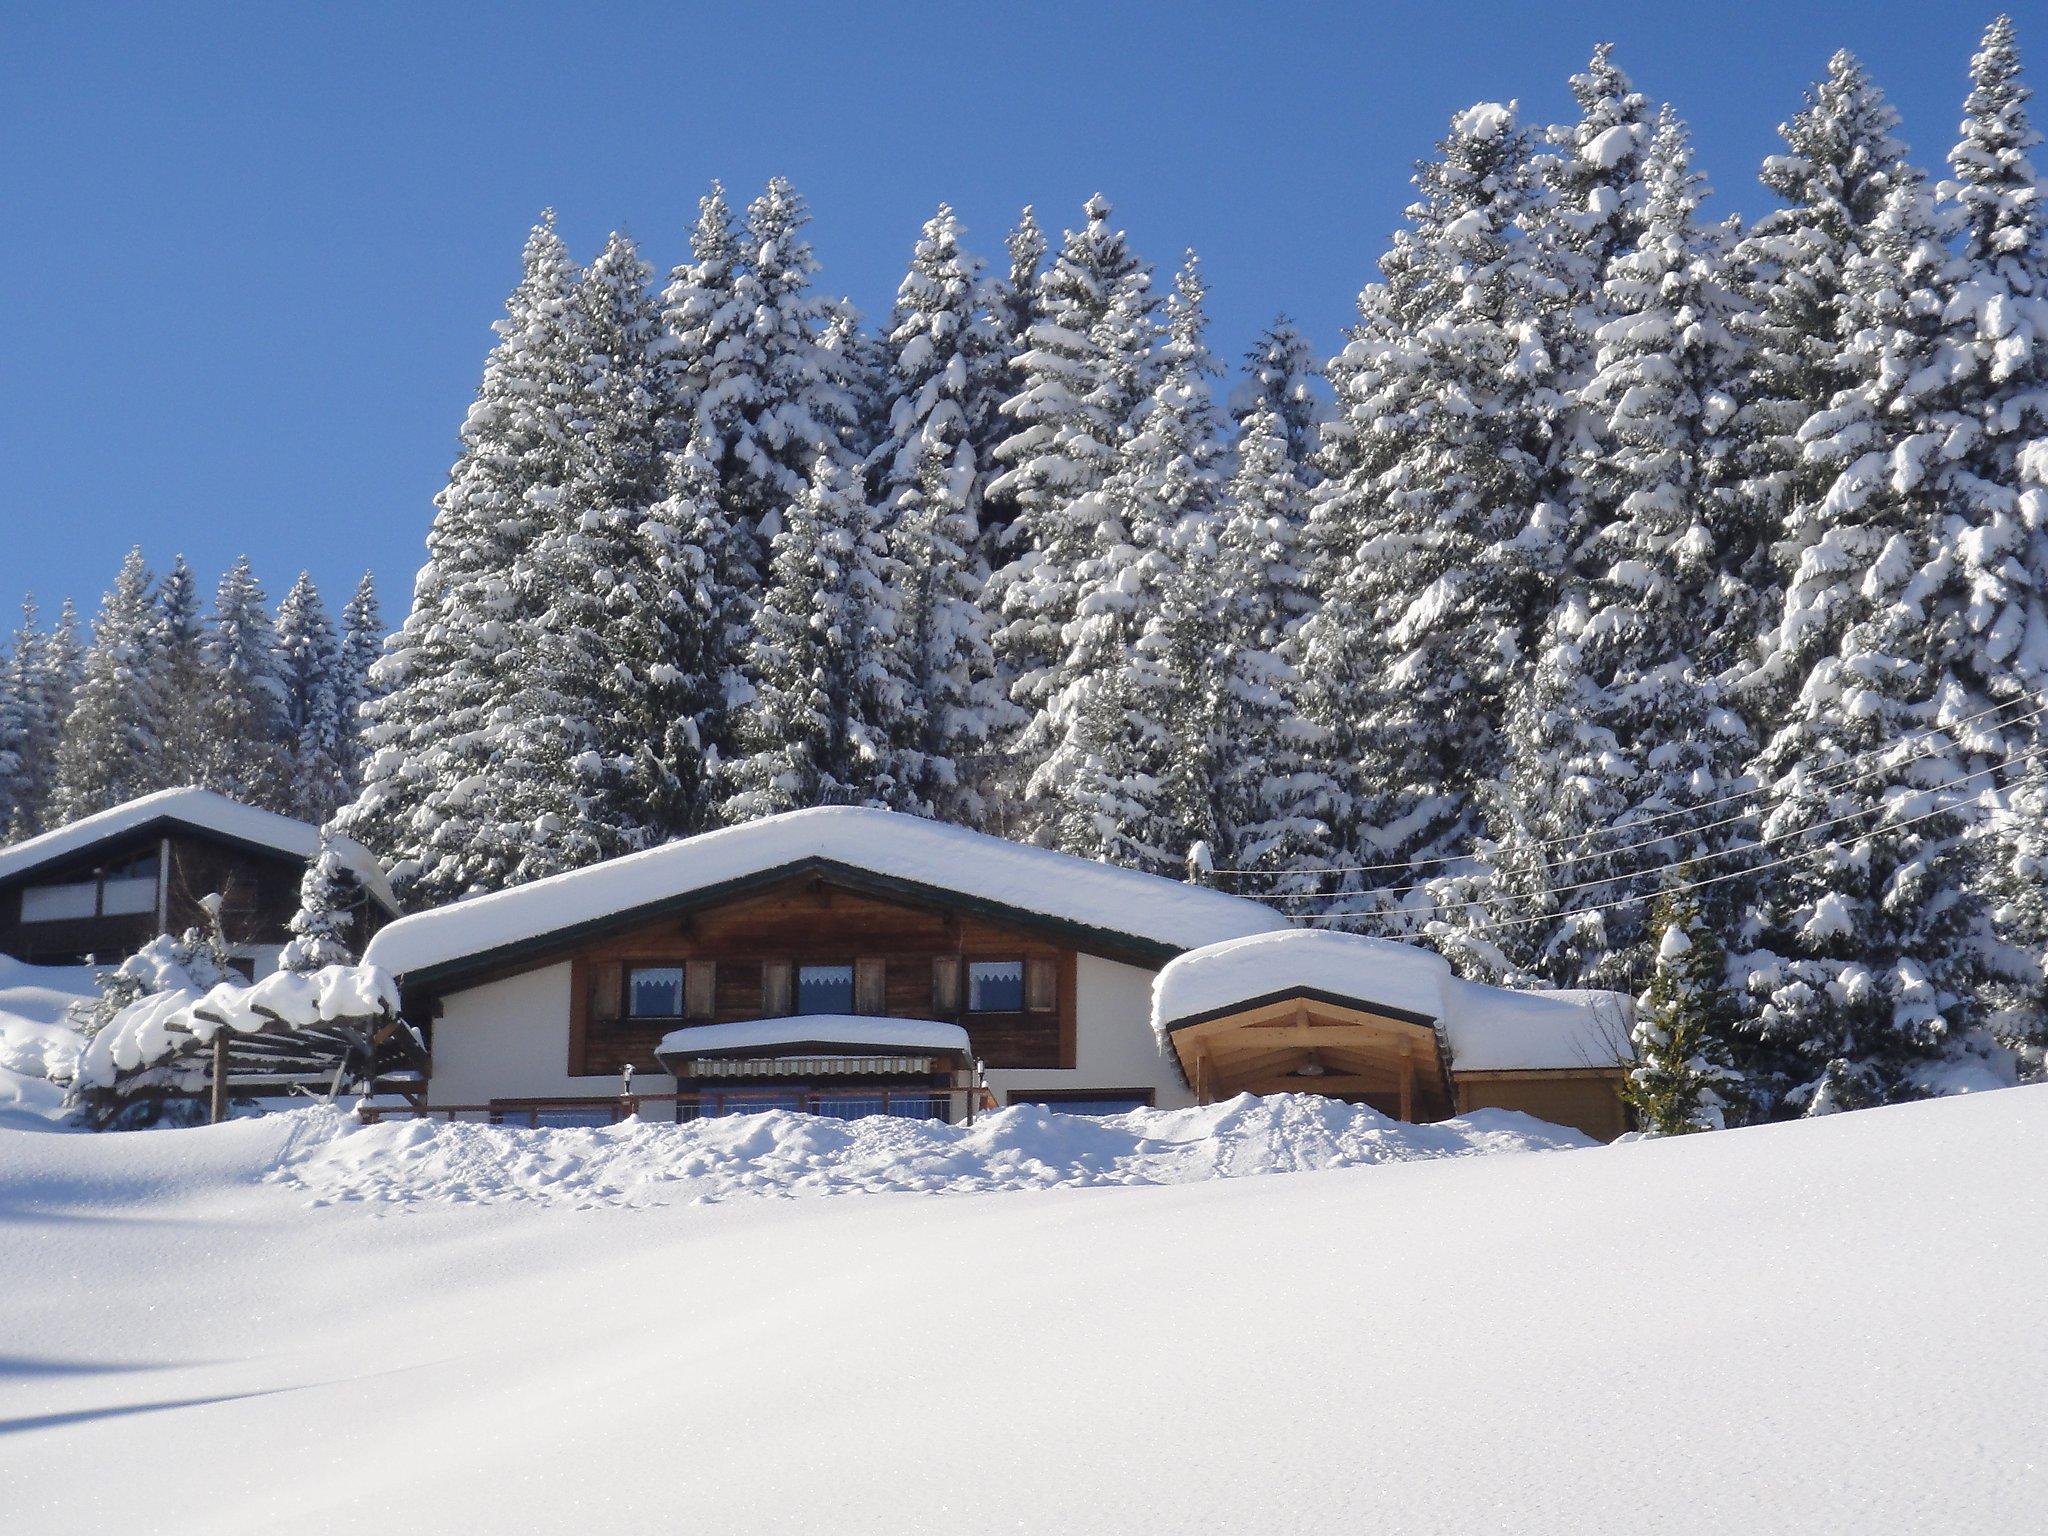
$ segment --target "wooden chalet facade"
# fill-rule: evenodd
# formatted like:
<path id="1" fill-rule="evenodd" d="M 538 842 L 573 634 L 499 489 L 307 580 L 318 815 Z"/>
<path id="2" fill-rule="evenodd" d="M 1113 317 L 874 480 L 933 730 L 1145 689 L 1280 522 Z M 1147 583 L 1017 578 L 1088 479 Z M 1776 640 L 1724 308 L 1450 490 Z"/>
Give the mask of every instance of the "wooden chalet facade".
<path id="1" fill-rule="evenodd" d="M 0 850 L 0 952 L 33 964 L 58 965 L 119 961 L 158 934 L 205 926 L 202 897 L 221 895 L 223 924 L 237 960 L 253 978 L 271 970 L 298 904 L 300 880 L 319 845 L 318 829 L 304 822 L 258 810 L 202 788 L 179 788 L 147 796 Z M 381 873 L 366 854 L 354 849 L 365 891 L 355 930 L 361 943 L 396 912 Z"/>
<path id="2" fill-rule="evenodd" d="M 957 1116 L 968 1103 L 1036 1103 L 1083 1112 L 1184 1105 L 1241 1091 L 1326 1091 L 1414 1119 L 1448 1116 L 1464 1103 L 1461 1084 L 1430 1020 L 1409 1025 L 1410 1076 L 1387 1076 L 1379 1035 L 1353 1027 L 1326 1062 L 1298 1058 L 1249 1079 L 1202 1074 L 1154 1035 L 1154 982 L 1179 957 L 1300 931 L 1258 903 L 888 812 L 835 807 L 768 818 L 399 921 L 380 932 L 363 957 L 399 983 L 403 1014 L 427 1045 L 424 1104 L 454 1113 L 563 1122 L 611 1117 L 628 1080 L 641 1113 L 703 1114 L 772 1107 Z M 1610 1061 L 1594 1112 L 1580 1118 L 1597 1135 L 1621 1129 Z"/>

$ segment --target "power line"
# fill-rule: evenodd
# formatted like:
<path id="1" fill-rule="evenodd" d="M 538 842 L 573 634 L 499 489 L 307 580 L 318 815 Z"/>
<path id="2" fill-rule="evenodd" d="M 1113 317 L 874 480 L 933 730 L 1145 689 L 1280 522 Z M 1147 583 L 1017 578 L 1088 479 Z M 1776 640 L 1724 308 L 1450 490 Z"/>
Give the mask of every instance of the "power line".
<path id="1" fill-rule="evenodd" d="M 1690 806 L 1576 833 L 1531 840 L 1527 847 L 1556 846 L 1598 836 L 1642 829 L 1769 793 L 1772 785 L 1755 785 Z M 1216 869 L 1212 873 L 1238 877 L 1278 879 L 1301 875 L 1364 873 L 1403 870 L 1462 862 L 1473 855 L 1465 853 L 1382 863 L 1318 866 L 1272 870 L 1244 869 Z M 1931 757 L 1955 744 L 1951 735 L 1942 741 L 1921 743 L 1930 748 L 1853 773 L 1838 781 L 1815 779 L 1822 788 L 1839 789 Z M 1867 758 L 1878 758 L 1894 749 L 1887 747 L 1864 749 L 1816 773 L 1833 773 Z M 2010 700 L 1938 728 L 1947 734 L 2026 699 Z M 1998 729 L 2010 729 L 2048 713 L 2048 705 L 2042 705 L 1998 723 Z M 1753 811 L 1735 815 L 1688 830 L 1701 831 L 1749 818 Z M 1617 854 L 1665 840 L 1661 837 L 1606 851 Z"/>
<path id="2" fill-rule="evenodd" d="M 1695 865 L 1764 847 L 1854 820 L 1884 807 L 1880 802 L 1773 837 L 1766 834 L 1753 843 L 1733 844 L 1680 861 L 1687 865 Z M 1915 791 L 1924 795 L 1957 788 L 1972 780 L 2010 768 L 2028 754 L 2015 754 L 1964 775 Z M 1601 876 L 1547 888 L 1546 894 L 1559 894 L 1637 877 L 1652 871 L 1636 870 Z M 1365 894 L 1386 897 L 1427 889 L 1435 882 L 1423 881 L 1380 888 Z M 1590 851 L 1587 858 L 1611 857 L 1636 849 L 1656 846 L 1667 839 L 1659 838 L 1612 849 Z M 1304 893 L 1235 893 L 1249 900 L 1278 901 L 1306 899 Z M 1522 867 L 1520 872 L 1531 873 L 1561 867 L 1574 860 L 1557 858 Z M 1746 820 L 1757 813 L 1753 811 L 1685 831 L 1705 831 L 1711 827 Z M 1837 791 L 1854 780 L 1819 787 Z"/>
<path id="3" fill-rule="evenodd" d="M 1488 932 L 1519 928 L 1638 905 L 1664 895 L 1700 889 L 1738 879 L 1747 878 L 1768 869 L 1795 863 L 1824 851 L 1822 847 L 1812 847 L 1750 867 L 1692 881 L 1678 882 L 1654 891 L 1560 913 L 1472 924 L 1473 931 Z M 1389 913 L 1326 914 L 1313 920 L 1319 922 L 1384 919 Z M 1891 831 L 1954 813 L 1952 806 L 1890 824 Z M 2019 779 L 2011 787 L 2018 789 L 2048 782 L 2048 772 Z M 1986 823 L 1975 823 L 1959 828 L 1959 837 L 1985 830 Z"/>

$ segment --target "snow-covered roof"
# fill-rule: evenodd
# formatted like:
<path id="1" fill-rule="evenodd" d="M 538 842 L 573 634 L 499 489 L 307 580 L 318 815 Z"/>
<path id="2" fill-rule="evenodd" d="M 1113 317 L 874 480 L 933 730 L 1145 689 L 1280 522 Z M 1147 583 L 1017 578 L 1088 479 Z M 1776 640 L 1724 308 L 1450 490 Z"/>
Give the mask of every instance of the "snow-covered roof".
<path id="1" fill-rule="evenodd" d="M 1191 951 L 1172 961 L 1154 978 L 1152 1026 L 1163 1042 L 1177 1026 L 1270 999 L 1306 992 L 1428 1021 L 1440 1028 L 1455 1071 L 1553 1070 L 1611 1066 L 1627 1058 L 1632 1002 L 1625 994 L 1600 991 L 1522 991 L 1458 979 L 1444 958 L 1415 945 L 1327 930 L 1296 929 L 1233 940 Z"/>
<path id="2" fill-rule="evenodd" d="M 1022 914 L 1074 925 L 1153 948 L 1176 951 L 1288 927 L 1287 920 L 1255 902 L 929 820 L 873 808 L 827 807 L 791 812 L 715 831 L 504 891 L 402 918 L 375 935 L 363 957 L 402 977 L 494 954 L 809 861 L 836 866 Z"/>
<path id="3" fill-rule="evenodd" d="M 664 1036 L 655 1050 L 660 1057 L 766 1050 L 794 1045 L 873 1048 L 918 1054 L 971 1051 L 969 1037 L 961 1026 L 937 1021 L 854 1015 L 804 1015 L 682 1027 Z"/>
<path id="4" fill-rule="evenodd" d="M 244 804 L 205 787 L 186 786 L 160 790 L 83 818 L 0 850 L 0 881 L 10 880 L 42 866 L 86 851 L 96 845 L 168 823 L 211 834 L 236 842 L 309 860 L 319 851 L 320 831 L 314 824 Z M 335 838 L 335 846 L 370 896 L 392 913 L 401 909 L 375 856 L 350 838 Z"/>

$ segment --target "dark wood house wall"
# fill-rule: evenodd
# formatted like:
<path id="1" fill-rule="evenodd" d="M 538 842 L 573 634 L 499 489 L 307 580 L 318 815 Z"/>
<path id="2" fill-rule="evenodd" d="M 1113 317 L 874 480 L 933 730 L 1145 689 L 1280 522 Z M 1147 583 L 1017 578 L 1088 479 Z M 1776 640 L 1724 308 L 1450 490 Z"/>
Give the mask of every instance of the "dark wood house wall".
<path id="1" fill-rule="evenodd" d="M 199 900 L 211 892 L 223 896 L 223 927 L 232 946 L 265 946 L 286 944 L 306 861 L 295 856 L 224 841 L 188 828 L 176 827 L 117 838 L 25 872 L 0 885 L 0 952 L 35 964 L 81 963 L 87 956 L 110 962 L 127 956 L 160 932 L 206 926 Z M 35 922 L 23 921 L 23 891 L 33 887 L 91 881 L 143 859 L 169 871 L 157 911 Z M 357 951 L 387 919 L 381 908 L 365 900 L 348 939 Z"/>
<path id="2" fill-rule="evenodd" d="M 567 1071 L 572 1076 L 613 1075 L 629 1062 L 639 1071 L 661 1071 L 653 1051 L 663 1036 L 681 1025 L 771 1017 L 793 1011 L 783 978 L 805 965 L 846 965 L 856 967 L 857 1013 L 958 1023 L 966 1029 L 975 1052 L 990 1068 L 1072 1068 L 1075 1064 L 1076 952 L 1029 930 L 979 917 L 852 892 L 820 879 L 805 877 L 751 896 L 588 942 L 570 953 L 572 1010 Z M 634 966 L 683 966 L 694 995 L 683 1016 L 652 1020 L 625 1016 L 626 976 Z M 1002 1013 L 968 1011 L 963 967 L 974 960 L 1022 961 L 1027 969 L 1026 1008 Z"/>

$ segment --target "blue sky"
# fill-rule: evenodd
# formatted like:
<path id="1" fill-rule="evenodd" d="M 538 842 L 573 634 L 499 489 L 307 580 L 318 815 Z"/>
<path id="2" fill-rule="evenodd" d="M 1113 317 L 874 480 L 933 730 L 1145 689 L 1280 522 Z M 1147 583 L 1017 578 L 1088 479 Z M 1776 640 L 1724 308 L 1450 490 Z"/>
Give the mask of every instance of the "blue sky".
<path id="1" fill-rule="evenodd" d="M 239 552 L 251 554 L 274 599 L 307 566 L 337 607 L 363 567 L 375 569 L 395 624 L 527 226 L 550 203 L 580 257 L 621 224 L 661 272 L 682 258 L 697 196 L 718 175 L 743 203 L 769 175 L 787 174 L 810 201 L 825 283 L 875 317 L 885 312 L 920 221 L 947 199 L 989 256 L 1027 200 L 1056 237 L 1091 191 L 1107 192 L 1141 251 L 1163 267 L 1194 245 L 1212 281 L 1216 349 L 1233 360 L 1271 314 L 1286 310 L 1330 350 L 1407 199 L 1407 174 L 1454 110 L 1475 100 L 1516 98 L 1538 120 L 1568 114 L 1567 78 L 1605 38 L 1641 88 L 1687 116 L 1722 212 L 1766 207 L 1754 169 L 1834 47 L 1858 51 L 1898 105 L 1917 157 L 1937 162 L 1955 135 L 1968 58 L 1995 5 L 1865 0 L 1858 4 L 1464 4 L 761 6 L 496 4 L 120 5 L 11 0 L 0 48 L 0 530 L 0 603 L 71 595 L 90 608 L 131 543 L 159 567 L 183 550 L 207 582 Z M 2020 16 L 2028 57 L 2048 57 L 2048 28 Z"/>

